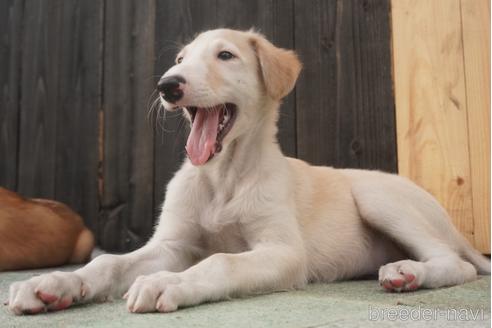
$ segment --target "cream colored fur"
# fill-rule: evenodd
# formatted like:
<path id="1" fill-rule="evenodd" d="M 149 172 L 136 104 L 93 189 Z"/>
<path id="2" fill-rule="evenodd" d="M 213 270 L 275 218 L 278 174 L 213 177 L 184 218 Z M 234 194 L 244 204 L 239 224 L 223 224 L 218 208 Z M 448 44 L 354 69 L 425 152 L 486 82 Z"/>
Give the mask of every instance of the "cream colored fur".
<path id="1" fill-rule="evenodd" d="M 278 109 L 281 100 L 293 87 L 301 66 L 294 52 L 277 48 L 257 33 L 250 31 L 215 30 L 201 34 L 178 55 L 183 60 L 164 75 L 180 74 L 185 77 L 184 96 L 177 104 L 162 103 L 168 110 L 187 105 L 211 106 L 227 102 L 236 103 L 239 113 L 235 125 L 223 142 L 223 151 L 203 166 L 195 167 L 187 159 L 169 184 L 159 223 L 153 237 L 143 248 L 124 255 L 101 255 L 76 272 L 57 272 L 43 275 L 11 285 L 9 307 L 15 313 L 35 312 L 39 309 L 60 309 L 63 301 L 85 302 L 125 294 L 128 308 L 131 312 L 174 311 L 179 307 L 193 305 L 212 300 L 221 300 L 236 295 L 301 288 L 310 281 L 332 281 L 379 273 L 379 281 L 385 288 L 398 291 L 455 285 L 476 279 L 477 272 L 490 273 L 490 262 L 473 249 L 452 225 L 446 213 L 433 197 L 405 178 L 374 171 L 338 169 L 311 166 L 300 160 L 284 157 L 276 140 Z M 223 49 L 236 54 L 237 58 L 226 62 L 217 60 L 216 54 Z M 42 302 L 43 295 L 56 295 L 56 300 L 48 304 Z"/>

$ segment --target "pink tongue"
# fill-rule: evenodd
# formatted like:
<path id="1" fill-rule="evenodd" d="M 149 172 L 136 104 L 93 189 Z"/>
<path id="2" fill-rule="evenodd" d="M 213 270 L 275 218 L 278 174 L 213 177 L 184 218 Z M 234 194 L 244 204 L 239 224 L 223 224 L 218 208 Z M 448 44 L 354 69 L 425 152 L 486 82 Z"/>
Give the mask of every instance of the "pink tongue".
<path id="1" fill-rule="evenodd" d="M 193 165 L 204 165 L 207 161 L 215 151 L 215 147 L 217 135 L 219 116 L 219 110 L 211 110 L 197 109 L 194 121 L 192 125 L 192 129 L 187 141 L 186 148 L 189 157 Z"/>

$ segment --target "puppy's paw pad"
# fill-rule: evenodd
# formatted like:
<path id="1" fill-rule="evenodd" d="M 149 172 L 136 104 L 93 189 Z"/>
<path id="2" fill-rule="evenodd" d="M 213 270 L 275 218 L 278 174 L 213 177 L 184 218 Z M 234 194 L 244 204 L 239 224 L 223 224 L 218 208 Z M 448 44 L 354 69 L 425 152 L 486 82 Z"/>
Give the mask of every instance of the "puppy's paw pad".
<path id="1" fill-rule="evenodd" d="M 70 298 L 62 298 L 56 303 L 51 304 L 48 308 L 51 311 L 58 311 L 63 310 L 71 306 L 73 302 L 74 301 Z"/>
<path id="2" fill-rule="evenodd" d="M 404 287 L 405 283 L 403 279 L 384 279 L 380 284 L 388 291 L 398 291 L 396 292 L 402 291 L 403 287 Z"/>
<path id="3" fill-rule="evenodd" d="M 405 282 L 403 279 L 392 279 L 394 280 L 390 280 L 391 285 L 397 288 L 400 288 L 404 286 Z"/>
<path id="4" fill-rule="evenodd" d="M 36 295 L 42 302 L 46 304 L 50 304 L 56 302 L 58 299 L 59 298 L 55 295 L 53 295 L 39 291 L 36 291 Z"/>
<path id="5" fill-rule="evenodd" d="M 401 275 L 402 273 L 404 277 L 406 282 L 410 283 L 415 280 L 415 275 L 411 273 L 404 273 L 402 270 Z"/>
<path id="6" fill-rule="evenodd" d="M 379 277 L 380 285 L 384 287 L 387 291 L 398 292 L 413 291 L 419 288 L 421 284 L 419 277 L 420 276 L 418 267 L 421 263 L 408 260 L 391 263 L 381 267 L 379 271 Z"/>

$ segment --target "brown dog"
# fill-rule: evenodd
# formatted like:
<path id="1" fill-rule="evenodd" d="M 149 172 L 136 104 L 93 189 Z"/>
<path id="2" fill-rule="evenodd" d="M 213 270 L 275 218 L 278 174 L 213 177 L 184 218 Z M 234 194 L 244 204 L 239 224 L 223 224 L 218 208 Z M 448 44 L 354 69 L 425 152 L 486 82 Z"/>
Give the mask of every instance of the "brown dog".
<path id="1" fill-rule="evenodd" d="M 54 201 L 42 199 L 26 199 L 13 192 L 0 187 L 0 271 L 7 270 L 23 269 L 56 266 L 68 263 L 83 263 L 89 260 L 91 252 L 94 246 L 94 236 L 84 225 L 81 217 L 64 204 Z"/>

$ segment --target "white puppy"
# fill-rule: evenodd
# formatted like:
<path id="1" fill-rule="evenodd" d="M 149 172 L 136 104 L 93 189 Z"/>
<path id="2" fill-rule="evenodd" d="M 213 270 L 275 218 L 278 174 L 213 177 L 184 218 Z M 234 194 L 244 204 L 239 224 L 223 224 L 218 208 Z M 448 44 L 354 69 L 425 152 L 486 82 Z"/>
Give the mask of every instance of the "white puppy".
<path id="1" fill-rule="evenodd" d="M 10 289 L 9 307 L 16 314 L 64 309 L 74 303 L 125 295 L 128 309 L 133 312 L 173 311 L 181 307 L 243 294 L 299 288 L 311 281 L 332 281 L 379 273 L 379 280 L 385 289 L 400 291 L 456 285 L 476 279 L 478 272 L 490 274 L 490 261 L 479 254 L 455 229 L 445 211 L 431 195 L 403 177 L 374 171 L 336 169 L 311 166 L 300 160 L 284 157 L 276 140 L 279 101 L 293 89 L 301 66 L 294 52 L 277 48 L 257 33 L 220 29 L 201 34 L 180 52 L 175 65 L 164 74 L 158 86 L 166 110 L 182 108 L 192 127 L 186 146 L 188 158 L 169 184 L 159 223 L 153 237 L 143 248 L 124 255 L 102 255 L 75 272 L 54 272 L 13 284 Z"/>

